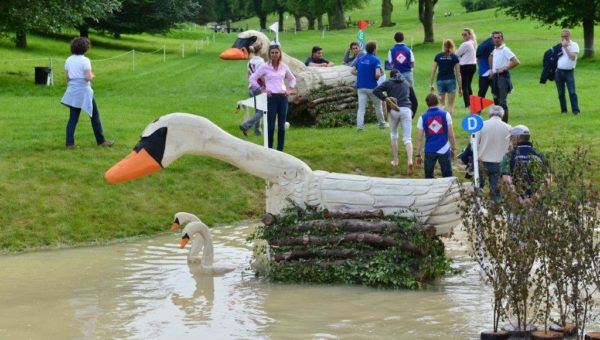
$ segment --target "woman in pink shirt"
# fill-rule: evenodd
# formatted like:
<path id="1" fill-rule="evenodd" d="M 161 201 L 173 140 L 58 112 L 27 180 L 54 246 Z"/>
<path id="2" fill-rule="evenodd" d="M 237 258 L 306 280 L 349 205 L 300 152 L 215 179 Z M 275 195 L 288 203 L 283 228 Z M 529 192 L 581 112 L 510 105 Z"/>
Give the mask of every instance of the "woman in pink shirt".
<path id="1" fill-rule="evenodd" d="M 264 64 L 254 73 L 250 76 L 250 83 L 253 90 L 258 89 L 259 91 L 268 95 L 267 104 L 268 111 L 267 113 L 268 147 L 273 149 L 273 140 L 276 118 L 278 125 L 278 139 L 277 150 L 283 151 L 285 138 L 285 125 L 288 107 L 288 96 L 296 85 L 296 80 L 288 66 L 282 63 L 282 54 L 278 44 L 269 46 L 269 62 Z M 265 83 L 262 87 L 257 81 L 262 78 Z M 286 88 L 285 79 L 289 82 Z"/>

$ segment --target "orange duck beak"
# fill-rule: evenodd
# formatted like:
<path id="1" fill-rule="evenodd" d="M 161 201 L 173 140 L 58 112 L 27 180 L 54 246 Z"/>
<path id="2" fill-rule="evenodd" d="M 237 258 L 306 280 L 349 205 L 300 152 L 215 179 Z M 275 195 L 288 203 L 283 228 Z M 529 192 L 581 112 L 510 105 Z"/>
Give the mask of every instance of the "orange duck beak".
<path id="1" fill-rule="evenodd" d="M 222 52 L 219 57 L 223 60 L 246 60 L 249 58 L 249 54 L 246 48 L 245 47 L 239 48 L 232 47 Z"/>

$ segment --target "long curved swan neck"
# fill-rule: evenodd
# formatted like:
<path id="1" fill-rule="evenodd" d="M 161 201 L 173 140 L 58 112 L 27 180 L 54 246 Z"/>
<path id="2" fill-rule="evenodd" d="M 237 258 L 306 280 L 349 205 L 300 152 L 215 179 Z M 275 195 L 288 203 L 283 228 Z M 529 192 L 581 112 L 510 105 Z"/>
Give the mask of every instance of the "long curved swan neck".
<path id="1" fill-rule="evenodd" d="M 175 214 L 175 218 L 179 220 L 180 225 L 183 225 L 187 223 L 196 221 L 200 221 L 200 219 L 195 215 L 190 213 L 184 212 L 179 212 Z"/>
<path id="2" fill-rule="evenodd" d="M 282 53 L 282 59 L 283 63 L 287 65 L 294 74 L 298 74 L 299 72 L 304 71 L 308 68 L 307 67 L 304 63 L 297 59 L 288 55 L 287 53 L 283 52 Z"/>
<path id="3" fill-rule="evenodd" d="M 167 143 L 170 149 L 169 153 L 165 152 L 165 158 L 162 163 L 165 168 L 176 159 L 186 154 L 200 155 L 213 157 L 233 165 L 253 175 L 275 182 L 283 171 L 290 169 L 310 172 L 311 170 L 306 163 L 288 154 L 247 142 L 234 137 L 205 118 L 185 113 L 174 113 L 160 118 L 168 128 L 167 137 Z"/>
<path id="4" fill-rule="evenodd" d="M 203 251 L 201 263 L 202 267 L 208 267 L 213 265 L 214 259 L 214 254 L 213 243 L 210 230 L 205 224 L 200 221 L 195 221 L 197 222 L 192 222 L 187 225 L 182 232 L 182 235 L 188 235 L 189 237 L 193 237 L 197 234 L 203 241 Z"/>

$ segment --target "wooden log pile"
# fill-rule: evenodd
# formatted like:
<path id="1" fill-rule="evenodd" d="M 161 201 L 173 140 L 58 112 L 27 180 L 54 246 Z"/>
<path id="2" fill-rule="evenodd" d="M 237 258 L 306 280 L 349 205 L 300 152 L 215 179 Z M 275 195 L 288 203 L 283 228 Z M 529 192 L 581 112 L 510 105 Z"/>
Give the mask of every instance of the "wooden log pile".
<path id="1" fill-rule="evenodd" d="M 271 275 L 276 281 L 326 283 L 353 283 L 400 288 L 412 288 L 440 274 L 428 267 L 435 261 L 444 261 L 443 243 L 437 238 L 434 227 L 419 225 L 416 221 L 396 216 L 385 216 L 381 210 L 342 213 L 325 210 L 308 214 L 301 212 L 295 215 L 275 216 L 267 213 L 262 219 L 263 225 L 259 235 L 267 244 Z"/>
<path id="2" fill-rule="evenodd" d="M 311 91 L 308 96 L 302 97 L 297 97 L 290 103 L 288 115 L 288 121 L 294 125 L 304 125 L 308 126 L 317 125 L 323 120 L 327 118 L 331 115 L 355 116 L 358 105 L 358 99 L 355 87 L 342 84 L 334 87 L 330 86 L 323 86 L 316 90 Z M 336 121 L 345 122 L 349 123 L 349 119 L 336 119 Z"/>

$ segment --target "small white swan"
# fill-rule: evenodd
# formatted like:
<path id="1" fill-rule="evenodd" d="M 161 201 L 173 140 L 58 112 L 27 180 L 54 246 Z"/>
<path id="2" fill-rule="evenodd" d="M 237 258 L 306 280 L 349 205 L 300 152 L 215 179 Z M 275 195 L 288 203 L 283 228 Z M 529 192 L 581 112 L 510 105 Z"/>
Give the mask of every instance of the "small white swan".
<path id="1" fill-rule="evenodd" d="M 174 219 L 172 225 L 171 230 L 174 231 L 178 230 L 181 226 L 185 226 L 187 224 L 191 222 L 202 222 L 196 215 L 190 213 L 184 212 L 178 212 L 174 215 Z M 188 253 L 187 258 L 188 262 L 201 262 L 201 257 L 200 253 L 203 249 L 204 241 L 203 236 L 199 235 L 194 238 L 189 252 Z"/>
<path id="2" fill-rule="evenodd" d="M 202 256 L 200 262 L 200 272 L 206 274 L 222 274 L 233 270 L 236 268 L 228 267 L 216 267 L 213 265 L 214 261 L 214 254 L 213 243 L 210 230 L 204 223 L 199 220 L 198 221 L 194 221 L 187 224 L 182 231 L 182 239 L 180 247 L 183 250 L 190 239 L 196 236 L 200 236 L 203 241 L 203 247 Z M 190 258 L 188 254 L 188 261 Z"/>

